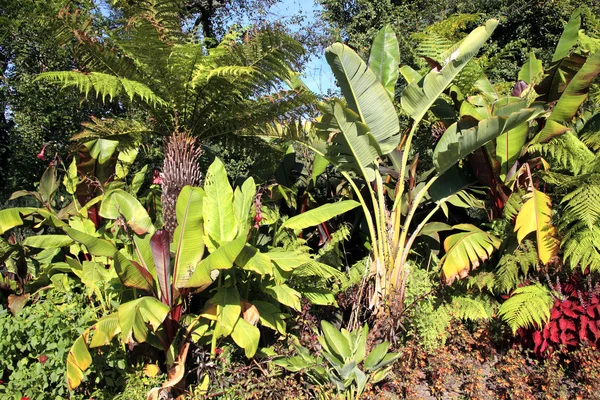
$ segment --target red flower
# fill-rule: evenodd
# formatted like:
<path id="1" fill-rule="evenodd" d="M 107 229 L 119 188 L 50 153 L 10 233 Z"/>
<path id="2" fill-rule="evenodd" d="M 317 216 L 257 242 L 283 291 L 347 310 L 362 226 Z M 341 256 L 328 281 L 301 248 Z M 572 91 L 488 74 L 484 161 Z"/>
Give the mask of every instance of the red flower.
<path id="1" fill-rule="evenodd" d="M 163 184 L 163 179 L 159 171 L 158 170 L 154 170 L 153 173 L 153 177 L 152 184 L 156 184 L 161 185 Z"/>
<path id="2" fill-rule="evenodd" d="M 41 355 L 39 358 L 39 361 L 43 364 L 45 364 L 48 359 L 49 358 L 45 355 Z"/>
<path id="3" fill-rule="evenodd" d="M 215 355 L 219 356 L 220 355 L 224 352 L 222 348 L 217 348 L 219 347 L 215 348 Z"/>
<path id="4" fill-rule="evenodd" d="M 20 399 L 23 400 L 31 400 L 29 397 L 25 396 L 24 396 Z"/>

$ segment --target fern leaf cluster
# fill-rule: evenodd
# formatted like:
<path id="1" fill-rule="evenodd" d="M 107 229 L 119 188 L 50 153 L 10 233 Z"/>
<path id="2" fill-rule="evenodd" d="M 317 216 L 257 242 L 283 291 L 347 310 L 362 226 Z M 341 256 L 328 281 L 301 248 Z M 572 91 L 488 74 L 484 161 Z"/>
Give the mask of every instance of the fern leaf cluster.
<path id="1" fill-rule="evenodd" d="M 465 320 L 470 320 L 474 321 L 481 320 L 487 320 L 491 319 L 494 311 L 491 300 L 488 296 L 482 295 L 476 296 L 456 296 L 452 298 L 452 302 L 448 305 L 448 309 L 451 314 L 457 318 Z"/>
<path id="2" fill-rule="evenodd" d="M 507 252 L 503 255 L 498 263 L 495 275 L 495 280 L 494 285 L 496 290 L 500 293 L 507 293 L 516 288 L 525 280 L 530 272 L 537 268 L 538 261 L 538 257 L 535 245 L 530 240 L 526 240 L 511 253 Z"/>
<path id="3" fill-rule="evenodd" d="M 528 149 L 529 153 L 538 152 L 552 160 L 551 164 L 560 166 L 564 169 L 572 171 L 576 175 L 587 170 L 594 162 L 596 158 L 595 154 L 572 132 L 567 132 L 546 143 L 532 144 Z"/>
<path id="4" fill-rule="evenodd" d="M 553 304 L 553 299 L 548 289 L 538 283 L 532 285 L 524 286 L 517 289 L 512 293 L 511 297 L 500 306 L 499 315 L 511 328 L 515 332 L 520 328 L 528 327 L 535 328 L 540 328 L 550 319 L 550 311 Z"/>
<path id="5" fill-rule="evenodd" d="M 81 16 L 65 12 L 63 18 L 65 28 L 75 38 L 79 63 L 83 71 L 61 71 L 42 74 L 39 78 L 77 89 L 86 96 L 93 93 L 104 101 L 125 99 L 141 101 L 156 120 L 154 131 L 164 136 L 174 131 L 184 129 L 194 136 L 205 137 L 238 132 L 249 126 L 271 124 L 308 113 L 315 100 L 311 92 L 303 89 L 283 90 L 285 83 L 293 79 L 304 54 L 301 44 L 276 26 L 267 26 L 247 32 L 243 35 L 239 32 L 229 33 L 217 47 L 209 49 L 196 39 L 194 33 L 185 31 L 182 26 L 181 5 L 177 0 L 144 0 L 133 6 L 123 2 L 116 3 L 122 18 L 118 29 L 108 30 L 97 27 Z"/>

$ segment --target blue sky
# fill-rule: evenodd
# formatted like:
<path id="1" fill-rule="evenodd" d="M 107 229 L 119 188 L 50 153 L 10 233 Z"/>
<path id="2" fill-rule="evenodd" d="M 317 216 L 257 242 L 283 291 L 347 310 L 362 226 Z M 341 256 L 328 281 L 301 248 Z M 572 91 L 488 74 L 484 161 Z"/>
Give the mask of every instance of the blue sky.
<path id="1" fill-rule="evenodd" d="M 317 19 L 322 9 L 320 5 L 315 4 L 315 0 L 283 0 L 268 10 L 269 20 L 285 22 L 292 30 L 297 32 L 302 29 L 304 25 L 309 24 Z M 320 94 L 326 94 L 329 89 L 335 90 L 335 80 L 325 59 L 323 49 L 320 54 L 312 56 L 304 71 L 302 79 L 313 92 Z M 288 20 L 295 16 L 304 16 L 304 22 L 300 24 L 289 24 Z"/>

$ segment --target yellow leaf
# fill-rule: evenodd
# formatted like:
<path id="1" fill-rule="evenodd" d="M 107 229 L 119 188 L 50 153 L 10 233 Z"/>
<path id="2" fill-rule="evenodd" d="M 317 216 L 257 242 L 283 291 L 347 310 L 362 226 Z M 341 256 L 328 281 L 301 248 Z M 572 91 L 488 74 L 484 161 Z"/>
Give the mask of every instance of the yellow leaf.
<path id="1" fill-rule="evenodd" d="M 442 274 L 443 278 L 447 284 L 451 284 L 456 278 L 463 278 L 467 276 L 470 270 L 475 269 L 483 262 L 487 260 L 494 250 L 499 248 L 501 241 L 492 235 L 470 224 L 460 224 L 452 227 L 463 231 L 463 232 L 451 235 L 444 242 L 444 246 L 446 253 L 441 261 L 442 265 Z"/>
<path id="2" fill-rule="evenodd" d="M 537 241 L 538 257 L 544 264 L 547 264 L 553 256 L 557 254 L 559 246 L 559 241 L 555 238 L 556 232 L 551 223 L 551 202 L 549 197 L 544 193 L 534 188 L 524 196 L 525 202 L 517 216 L 515 226 L 515 231 L 520 244 L 529 233 L 535 232 Z"/>
<path id="3" fill-rule="evenodd" d="M 144 374 L 149 377 L 154 377 L 160 373 L 160 368 L 155 364 L 146 364 L 146 366 L 144 368 Z"/>

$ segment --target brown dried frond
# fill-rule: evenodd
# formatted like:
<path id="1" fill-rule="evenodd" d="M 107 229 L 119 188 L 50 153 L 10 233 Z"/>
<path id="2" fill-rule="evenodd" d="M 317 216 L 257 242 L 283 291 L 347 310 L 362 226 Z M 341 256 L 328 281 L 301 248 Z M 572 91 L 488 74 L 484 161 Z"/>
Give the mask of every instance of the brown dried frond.
<path id="1" fill-rule="evenodd" d="M 197 138 L 191 136 L 186 132 L 180 132 L 176 131 L 171 136 L 166 144 L 162 174 L 163 184 L 162 188 L 163 192 L 161 197 L 163 214 L 164 228 L 172 236 L 177 225 L 176 214 L 176 204 L 177 198 L 185 185 L 195 186 L 199 186 L 202 176 L 198 162 L 199 158 L 203 152 L 197 141 Z"/>

